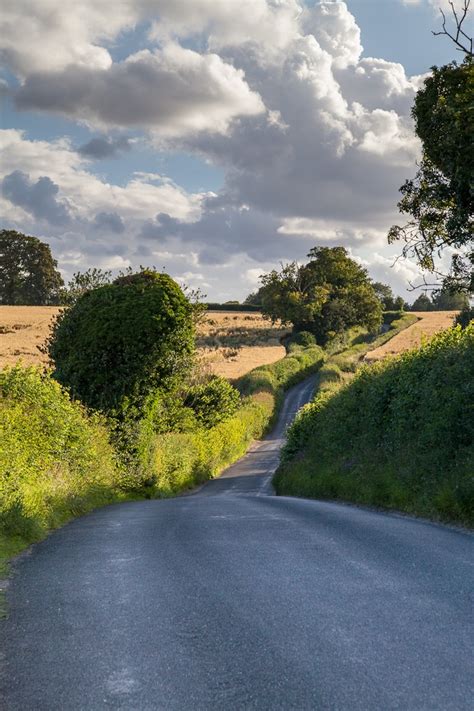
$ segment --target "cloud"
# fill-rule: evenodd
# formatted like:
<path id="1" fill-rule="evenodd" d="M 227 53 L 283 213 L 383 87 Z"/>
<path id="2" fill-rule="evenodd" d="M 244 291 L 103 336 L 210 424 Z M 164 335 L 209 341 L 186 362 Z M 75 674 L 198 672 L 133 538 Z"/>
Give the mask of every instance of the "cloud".
<path id="1" fill-rule="evenodd" d="M 30 176 L 19 169 L 5 176 L 2 182 L 2 195 L 14 204 L 21 207 L 38 219 L 47 221 L 52 225 L 66 225 L 70 220 L 70 216 L 66 205 L 57 199 L 59 188 L 48 176 L 41 176 L 36 182 L 30 181 Z"/>
<path id="2" fill-rule="evenodd" d="M 53 111 L 100 128 L 123 127 L 140 127 L 159 131 L 162 136 L 178 136 L 201 131 L 225 133 L 234 117 L 261 114 L 265 108 L 258 94 L 250 89 L 245 80 L 243 71 L 225 62 L 216 54 L 200 54 L 171 42 L 161 50 L 143 50 L 106 69 L 99 69 L 70 65 L 60 72 L 43 72 L 29 75 L 16 94 L 16 104 L 19 109 Z"/>
<path id="3" fill-rule="evenodd" d="M 95 216 L 94 223 L 94 227 L 99 230 L 103 230 L 113 232 L 117 234 L 122 234 L 125 230 L 125 226 L 123 221 L 121 217 L 115 212 L 110 213 L 104 212 L 100 212 Z"/>
<path id="4" fill-rule="evenodd" d="M 409 111 L 423 77 L 409 77 L 401 64 L 363 56 L 359 29 L 345 2 L 323 2 L 308 8 L 299 0 L 143 0 L 122 0 L 111 14 L 107 3 L 85 0 L 62 12 L 59 0 L 48 0 L 36 8 L 27 0 L 9 4 L 10 33 L 18 33 L 20 12 L 26 13 L 32 37 L 43 38 L 42 53 L 17 36 L 17 45 L 4 38 L 6 56 L 21 82 L 16 101 L 21 108 L 55 112 L 104 132 L 76 150 L 66 141 L 29 141 L 19 133 L 3 132 L 6 148 L 2 168 L 4 176 L 18 170 L 29 174 L 31 184 L 46 176 L 57 186 L 73 220 L 65 230 L 56 224 L 51 236 L 65 263 L 127 261 L 132 264 L 159 261 L 158 253 L 185 255 L 169 261 L 177 275 L 190 274 L 211 284 L 215 299 L 240 295 L 241 280 L 276 265 L 280 260 L 303 259 L 313 244 L 345 244 L 358 259 L 371 261 L 374 254 L 395 255 L 397 250 L 386 246 L 386 231 L 397 219 L 398 187 L 415 171 L 419 148 Z M 126 149 L 128 139 L 105 137 L 108 131 L 133 128 L 146 132 L 139 138 L 153 149 L 192 154 L 225 170 L 225 183 L 216 195 L 190 194 L 160 174 L 135 173 L 124 186 L 104 180 L 89 170 L 91 158 L 111 157 Z M 112 44 L 124 50 L 126 31 L 139 23 L 143 50 L 114 63 Z M 4 196 L 1 205 L 11 223 L 19 224 L 26 219 L 24 209 Z"/>
<path id="5" fill-rule="evenodd" d="M 130 139 L 126 137 L 113 138 L 107 137 L 95 137 L 78 148 L 77 152 L 84 157 L 98 160 L 117 157 L 122 152 L 130 151 L 131 147 Z"/>

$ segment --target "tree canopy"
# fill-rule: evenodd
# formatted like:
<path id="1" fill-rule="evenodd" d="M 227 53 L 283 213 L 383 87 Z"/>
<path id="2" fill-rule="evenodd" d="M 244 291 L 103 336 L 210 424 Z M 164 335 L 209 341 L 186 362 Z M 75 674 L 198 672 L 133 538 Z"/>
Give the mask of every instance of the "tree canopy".
<path id="1" fill-rule="evenodd" d="M 12 305 L 46 305 L 59 303 L 61 288 L 64 282 L 57 268 L 57 262 L 53 259 L 49 245 L 32 236 L 27 235 L 11 230 L 0 230 L 0 303 Z"/>
<path id="2" fill-rule="evenodd" d="M 274 270 L 261 278 L 262 286 L 259 292 L 262 298 L 262 313 L 274 321 L 279 320 L 287 324 L 292 324 L 296 332 L 307 331 L 314 334 L 321 345 L 351 326 L 361 325 L 374 330 L 381 326 L 382 308 L 366 270 L 349 257 L 344 247 L 315 247 L 308 253 L 309 263 L 300 266 L 295 262 L 284 265 L 279 272 Z"/>
<path id="3" fill-rule="evenodd" d="M 445 285 L 453 290 L 474 291 L 474 245 L 472 237 L 474 230 L 474 145 L 472 138 L 474 131 L 474 66 L 472 52 L 472 39 L 469 46 L 458 45 L 466 55 L 461 65 L 454 62 L 440 68 L 435 67 L 416 96 L 412 112 L 417 133 L 422 143 L 422 159 L 416 176 L 401 187 L 402 198 L 398 205 L 400 212 L 409 216 L 409 221 L 403 226 L 395 225 L 389 231 L 389 243 L 399 240 L 405 241 L 404 256 L 415 257 L 422 268 L 443 277 Z M 449 274 L 442 274 L 435 261 L 446 248 L 451 255 L 451 269 Z M 463 34 L 462 25 L 470 6 L 466 1 L 462 18 L 455 15 L 458 39 Z"/>

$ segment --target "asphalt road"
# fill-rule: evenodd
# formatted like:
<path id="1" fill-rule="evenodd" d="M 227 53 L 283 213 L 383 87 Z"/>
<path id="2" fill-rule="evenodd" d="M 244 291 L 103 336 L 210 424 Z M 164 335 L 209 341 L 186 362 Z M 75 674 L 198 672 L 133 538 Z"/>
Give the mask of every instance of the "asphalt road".
<path id="1" fill-rule="evenodd" d="M 58 530 L 19 561 L 8 592 L 10 616 L 0 627 L 6 660 L 1 673 L 2 707 L 14 711 L 67 711 L 103 709 L 158 710 L 269 710 L 457 710 L 473 708 L 473 640 L 471 600 L 474 573 L 473 537 L 468 533 L 412 519 L 335 504 L 271 496 L 271 478 L 286 422 L 311 391 L 306 383 L 292 391 L 275 435 L 257 446 L 220 479 L 209 483 L 195 494 L 171 500 L 135 502 L 101 509 Z"/>

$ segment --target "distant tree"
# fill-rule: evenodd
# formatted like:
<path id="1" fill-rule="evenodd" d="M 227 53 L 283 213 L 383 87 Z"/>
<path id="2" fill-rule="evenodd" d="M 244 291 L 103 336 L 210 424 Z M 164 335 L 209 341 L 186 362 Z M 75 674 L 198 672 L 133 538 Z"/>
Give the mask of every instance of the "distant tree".
<path id="1" fill-rule="evenodd" d="M 0 303 L 14 305 L 50 305 L 59 303 L 60 291 L 64 283 L 60 273 L 56 270 L 57 262 L 53 259 L 49 245 L 32 236 L 27 235 L 11 230 L 0 230 Z"/>
<path id="2" fill-rule="evenodd" d="M 295 332 L 307 331 L 315 335 L 318 342 L 322 344 L 351 326 L 361 325 L 374 330 L 380 326 L 382 315 L 382 308 L 366 271 L 347 255 L 347 251 L 342 247 L 315 247 L 308 254 L 310 262 L 301 266 L 294 262 L 284 265 L 279 273 L 275 270 L 261 277 L 262 313 L 274 321 L 280 320 L 287 324 L 292 324 Z"/>
<path id="3" fill-rule="evenodd" d="M 435 67 L 416 96 L 412 114 L 415 120 L 416 131 L 422 142 L 423 152 L 419 169 L 414 179 L 406 181 L 401 188 L 402 198 L 398 205 L 401 212 L 409 216 L 409 222 L 403 226 L 392 226 L 388 238 L 390 243 L 399 240 L 405 241 L 403 255 L 414 257 L 422 268 L 444 278 L 444 285 L 467 292 L 474 291 L 474 194 L 473 187 L 474 155 L 472 136 L 474 132 L 474 70 L 472 39 L 467 36 L 463 28 L 470 6 L 470 0 L 464 0 L 463 8 L 459 16 L 451 3 L 455 24 L 455 34 L 446 29 L 446 18 L 443 13 L 443 32 L 434 33 L 449 36 L 464 55 L 464 60 L 459 66 L 455 61 L 440 68 Z M 453 252 L 450 274 L 442 274 L 438 271 L 435 258 L 448 248 Z"/>
<path id="4" fill-rule="evenodd" d="M 469 298 L 465 293 L 455 292 L 451 292 L 446 289 L 441 289 L 441 290 L 434 292 L 432 298 L 433 306 L 433 310 L 462 310 L 469 306 Z"/>
<path id="5" fill-rule="evenodd" d="M 431 311 L 433 307 L 432 301 L 430 299 L 425 293 L 421 293 L 417 298 L 412 305 L 411 308 L 412 311 Z"/>
<path id="6" fill-rule="evenodd" d="M 382 304 L 383 308 L 388 311 L 394 310 L 394 295 L 392 290 L 390 286 L 381 282 L 373 282 L 372 286 L 378 298 Z"/>
<path id="7" fill-rule="evenodd" d="M 381 282 L 373 282 L 372 285 L 383 307 L 387 311 L 404 310 L 404 301 L 402 297 L 395 297 L 390 286 Z"/>
<path id="8" fill-rule="evenodd" d="M 67 288 L 63 290 L 61 297 L 62 303 L 70 305 L 76 302 L 78 298 L 87 292 L 105 285 L 111 283 L 112 279 L 112 272 L 96 268 L 92 268 L 82 272 L 78 272 L 74 273 L 72 278 L 68 283 Z"/>
<path id="9" fill-rule="evenodd" d="M 262 302 L 262 288 L 260 288 L 256 291 L 250 293 L 246 298 L 244 302 L 244 304 L 252 306 L 257 306 L 257 307 L 261 306 Z"/>

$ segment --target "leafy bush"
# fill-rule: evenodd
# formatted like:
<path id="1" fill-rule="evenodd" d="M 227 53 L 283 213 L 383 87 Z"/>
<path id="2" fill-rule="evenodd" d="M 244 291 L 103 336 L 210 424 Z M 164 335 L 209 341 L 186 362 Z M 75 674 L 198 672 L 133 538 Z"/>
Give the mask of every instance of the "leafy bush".
<path id="1" fill-rule="evenodd" d="M 49 353 L 55 365 L 54 377 L 69 388 L 73 397 L 91 407 L 109 412 L 121 408 L 126 399 L 138 404 L 143 403 L 149 393 L 157 388 L 168 389 L 187 371 L 189 358 L 194 349 L 193 309 L 178 285 L 167 275 L 145 270 L 139 273 L 120 277 L 113 283 L 84 293 L 70 309 L 64 310 L 55 325 L 49 345 Z"/>
<path id="2" fill-rule="evenodd" d="M 47 529 L 58 525 L 73 516 L 114 499 L 116 486 L 121 477 L 103 420 L 97 415 L 89 416 L 79 403 L 71 401 L 67 393 L 48 375 L 38 369 L 17 367 L 0 370 L 0 529 L 5 533 L 18 535 L 30 540 L 41 536 Z"/>
<path id="3" fill-rule="evenodd" d="M 474 307 L 467 306 L 462 309 L 460 313 L 455 317 L 455 323 L 465 329 L 474 319 Z"/>
<path id="4" fill-rule="evenodd" d="M 213 376 L 206 382 L 202 384 L 191 386 L 188 391 L 184 401 L 184 405 L 193 411 L 198 422 L 206 428 L 210 428 L 234 415 L 238 408 L 240 403 L 240 393 L 225 379 L 218 376 Z"/>
<path id="5" fill-rule="evenodd" d="M 362 369 L 348 384 L 336 391 L 319 393 L 314 401 L 303 410 L 289 431 L 283 454 L 283 462 L 275 481 L 279 493 L 346 498 L 353 501 L 397 508 L 410 512 L 469 523 L 474 520 L 474 324 L 463 330 L 459 327 L 438 334 L 421 348 Z M 294 460 L 303 449 L 303 455 Z"/>

